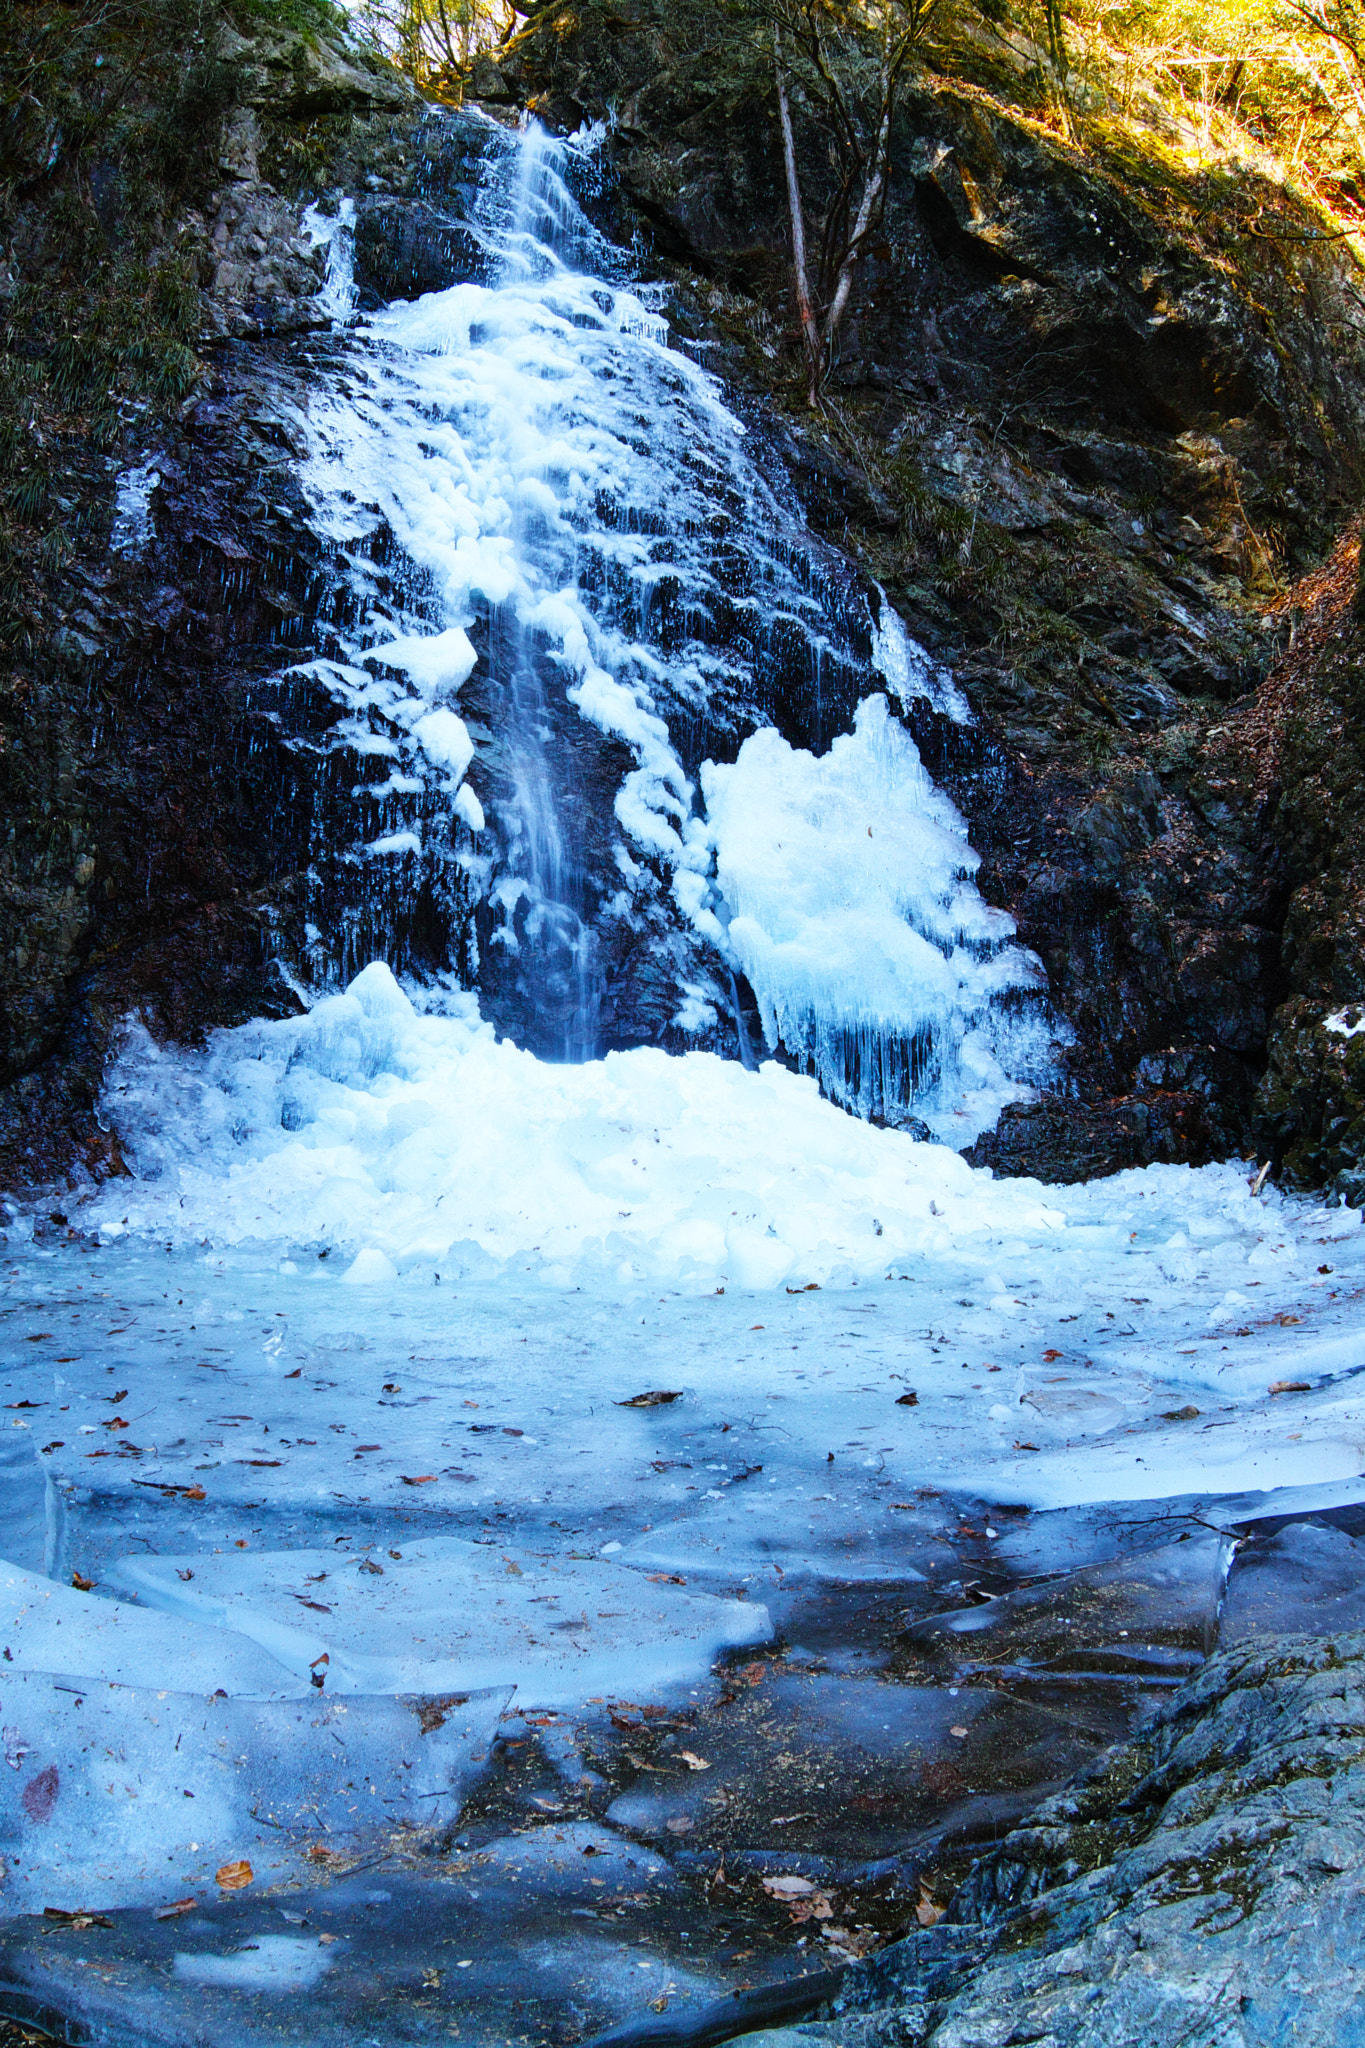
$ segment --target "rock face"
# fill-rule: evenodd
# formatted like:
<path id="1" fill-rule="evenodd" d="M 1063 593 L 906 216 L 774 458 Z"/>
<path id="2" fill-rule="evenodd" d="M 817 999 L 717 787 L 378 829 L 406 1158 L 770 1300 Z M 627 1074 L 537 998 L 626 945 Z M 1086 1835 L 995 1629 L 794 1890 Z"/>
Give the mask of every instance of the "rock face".
<path id="1" fill-rule="evenodd" d="M 162 1035 L 192 1040 L 208 1025 L 297 1003 L 274 967 L 308 838 L 297 765 L 251 690 L 308 609 L 312 563 L 293 466 L 313 358 L 328 320 L 316 301 L 326 262 L 301 228 L 306 201 L 331 178 L 377 189 L 412 171 L 405 149 L 424 113 L 412 90 L 385 66 L 294 32 L 247 41 L 222 27 L 217 76 L 227 80 L 176 177 L 121 196 L 107 223 L 96 221 L 97 256 L 151 208 L 149 266 L 174 267 L 197 281 L 198 357 L 184 404 L 130 407 L 131 425 L 105 453 L 96 430 L 68 436 L 61 502 L 70 538 L 59 570 L 37 573 L 25 592 L 27 634 L 12 641 L 0 692 L 0 779 L 7 829 L 0 851 L 0 1174 L 9 1184 L 40 1181 L 73 1165 L 118 1172 L 118 1151 L 93 1109 L 115 1021 L 135 1006 Z M 68 199 L 30 178 L 6 218 L 14 262 L 3 291 L 13 293 L 59 269 L 53 226 Z"/>

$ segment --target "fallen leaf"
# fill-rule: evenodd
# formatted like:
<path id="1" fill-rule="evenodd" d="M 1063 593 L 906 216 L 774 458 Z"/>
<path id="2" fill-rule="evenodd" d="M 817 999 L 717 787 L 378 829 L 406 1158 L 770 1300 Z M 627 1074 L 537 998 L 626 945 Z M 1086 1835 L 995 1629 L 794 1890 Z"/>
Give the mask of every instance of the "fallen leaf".
<path id="1" fill-rule="evenodd" d="M 202 1485 L 195 1484 L 182 1489 L 182 1498 L 189 1500 L 203 1500 L 206 1496 L 205 1490 Z"/>
<path id="2" fill-rule="evenodd" d="M 333 1611 L 330 1606 L 299 1594 L 291 1594 L 299 1603 L 312 1610 L 324 1614 L 329 1614 Z"/>
<path id="3" fill-rule="evenodd" d="M 914 1390 L 909 1390 L 897 1397 L 896 1405 L 903 1405 L 913 1407 L 918 1405 L 918 1393 Z"/>
<path id="4" fill-rule="evenodd" d="M 366 1558 L 361 1561 L 360 1568 L 363 1571 L 373 1575 L 384 1575 L 384 1568 L 372 1559 Z"/>
<path id="5" fill-rule="evenodd" d="M 681 1391 L 652 1390 L 616 1403 L 619 1407 L 648 1408 L 669 1404 L 682 1397 Z"/>
<path id="6" fill-rule="evenodd" d="M 301 1375 L 301 1368 L 297 1368 L 293 1371 L 283 1377 L 287 1379 L 298 1379 Z"/>
<path id="7" fill-rule="evenodd" d="M 1054 1362 L 1063 1357 L 1064 1353 L 1060 1349 L 1050 1347 L 1043 1352 L 1042 1357 L 1044 1362 Z"/>
<path id="8" fill-rule="evenodd" d="M 243 1858 L 220 1866 L 215 1874 L 215 1880 L 221 1890 L 230 1891 L 247 1888 L 254 1881 L 254 1873 L 250 1862 Z"/>
<path id="9" fill-rule="evenodd" d="M 668 1832 L 675 1834 L 681 1834 L 692 1830 L 694 1826 L 693 1820 L 686 1817 L 677 1817 L 666 1820 L 665 1825 Z"/>
<path id="10" fill-rule="evenodd" d="M 751 1331 L 762 1331 L 765 1329 L 765 1325 L 754 1325 L 749 1327 Z"/>
<path id="11" fill-rule="evenodd" d="M 820 1291 L 820 1284 L 814 1281 L 798 1286 L 788 1286 L 785 1291 L 789 1295 L 795 1295 L 810 1291 Z"/>
<path id="12" fill-rule="evenodd" d="M 684 1585 L 686 1581 L 682 1575 L 664 1573 L 646 1574 L 647 1581 L 653 1583 Z"/>
<path id="13" fill-rule="evenodd" d="M 313 1843 L 308 1846 L 306 1853 L 307 1859 L 315 1863 L 324 1863 L 340 1858 L 341 1852 L 321 1843 Z"/>
<path id="14" fill-rule="evenodd" d="M 1016 1440 L 1014 1447 L 1017 1450 L 1036 1452 L 1040 1449 L 1036 1444 Z"/>
<path id="15" fill-rule="evenodd" d="M 64 1440 L 54 1440 L 54 1441 L 41 1447 L 41 1451 L 43 1455 L 47 1455 L 65 1446 Z"/>
<path id="16" fill-rule="evenodd" d="M 921 1885 L 919 1898 L 915 1910 L 916 1920 L 921 1927 L 929 1927 L 935 1925 L 943 1916 L 945 1909 L 937 1904 L 930 1893 Z"/>
<path id="17" fill-rule="evenodd" d="M 961 1740 L 966 1738 L 969 1732 L 967 1727 L 962 1725 L 953 1725 L 950 1730 L 951 1735 L 955 1738 Z"/>
<path id="18" fill-rule="evenodd" d="M 691 1771 L 696 1772 L 708 1770 L 712 1767 L 709 1762 L 690 1750 L 683 1749 L 678 1752 L 679 1757 Z"/>
<path id="19" fill-rule="evenodd" d="M 513 1560 L 504 1555 L 503 1559 L 507 1572 L 511 1575 L 520 1577 L 524 1575 L 520 1566 Z"/>
<path id="20" fill-rule="evenodd" d="M 1300 1380 L 1278 1380 L 1271 1383 L 1268 1390 L 1271 1395 L 1312 1391 L 1310 1383 Z"/>
<path id="21" fill-rule="evenodd" d="M 1196 1406 L 1188 1404 L 1177 1410 L 1163 1412 L 1163 1419 L 1171 1421 L 1183 1421 L 1197 1419 L 1201 1413 Z"/>
<path id="22" fill-rule="evenodd" d="M 76 1590 L 89 1591 L 93 1589 L 95 1581 L 73 1570 L 71 1583 Z"/>
<path id="23" fill-rule="evenodd" d="M 429 1474 L 413 1476 L 399 1475 L 404 1483 L 411 1486 L 416 1486 L 429 1483 L 435 1483 L 437 1475 Z"/>
<path id="24" fill-rule="evenodd" d="M 194 1910 L 197 1902 L 193 1897 L 186 1897 L 154 1909 L 154 1919 L 165 1920 L 180 1916 Z"/>
<path id="25" fill-rule="evenodd" d="M 783 1900 L 788 1900 L 812 1895 L 818 1890 L 813 1881 L 796 1874 L 787 1874 L 762 1878 L 762 1888 L 772 1897 Z"/>
<path id="26" fill-rule="evenodd" d="M 103 1928 L 112 1929 L 115 1923 L 106 1915 L 80 1910 L 69 1910 L 48 1906 L 43 1908 L 43 1917 L 77 1930 L 97 1926 Z"/>
<path id="27" fill-rule="evenodd" d="M 751 1686 L 756 1686 L 762 1683 L 767 1674 L 768 1666 L 763 1661 L 754 1661 L 740 1668 L 735 1675 Z"/>
<path id="28" fill-rule="evenodd" d="M 357 1447 L 357 1455 L 361 1453 L 378 1451 L 382 1449 L 381 1444 L 365 1444 Z"/>

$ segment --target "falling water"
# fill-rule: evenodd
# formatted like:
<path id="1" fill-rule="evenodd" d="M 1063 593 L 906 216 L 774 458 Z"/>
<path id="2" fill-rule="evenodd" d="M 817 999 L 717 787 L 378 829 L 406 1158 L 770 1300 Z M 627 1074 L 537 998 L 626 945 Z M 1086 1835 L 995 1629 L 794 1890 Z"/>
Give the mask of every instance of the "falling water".
<path id="1" fill-rule="evenodd" d="M 282 719 L 318 763 L 309 970 L 332 986 L 376 956 L 425 983 L 473 988 L 493 1024 L 545 1058 L 575 1061 L 637 1043 L 710 1048 L 746 1060 L 752 1026 L 854 1110 L 901 1121 L 928 1095 L 979 1124 L 1047 1057 L 1036 968 L 976 893 L 966 832 L 885 701 L 928 697 L 939 716 L 961 718 L 962 702 L 865 586 L 803 528 L 778 461 L 756 445 L 704 368 L 670 343 L 662 293 L 633 280 L 628 256 L 602 236 L 577 197 L 597 178 L 597 137 L 555 140 L 533 123 L 515 136 L 488 123 L 471 233 L 473 275 L 353 326 L 340 376 L 315 396 L 303 482 L 329 563 L 316 651 L 282 680 Z M 313 231 L 331 250 L 330 304 L 350 307 L 349 218 Z M 792 849 L 808 837 L 819 857 L 791 867 Z"/>

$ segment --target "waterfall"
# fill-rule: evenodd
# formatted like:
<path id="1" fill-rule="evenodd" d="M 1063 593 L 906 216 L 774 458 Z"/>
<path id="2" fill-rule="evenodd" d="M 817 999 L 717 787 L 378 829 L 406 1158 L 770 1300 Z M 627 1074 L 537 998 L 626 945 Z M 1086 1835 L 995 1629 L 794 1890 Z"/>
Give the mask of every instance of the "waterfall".
<path id="1" fill-rule="evenodd" d="M 483 1017 L 543 1059 L 577 1062 L 643 1042 L 745 1058 L 755 1030 L 850 1109 L 898 1123 L 922 1116 L 963 1144 L 1048 1063 L 1050 1043 L 1037 963 L 1016 945 L 1010 920 L 981 902 L 963 820 L 926 775 L 899 712 L 917 696 L 950 721 L 967 716 L 961 699 L 880 598 L 806 531 L 780 463 L 736 417 L 708 369 L 670 341 L 663 290 L 643 284 L 581 203 L 600 177 L 598 134 L 555 140 L 532 121 L 517 134 L 486 123 L 470 273 L 445 289 L 350 322 L 340 371 L 314 395 L 302 482 L 325 556 L 317 641 L 277 682 L 278 717 L 314 768 L 318 798 L 308 912 L 310 979 L 334 988 L 377 957 L 425 989 L 476 990 Z M 353 213 L 309 223 L 332 257 L 328 304 L 350 314 Z"/>

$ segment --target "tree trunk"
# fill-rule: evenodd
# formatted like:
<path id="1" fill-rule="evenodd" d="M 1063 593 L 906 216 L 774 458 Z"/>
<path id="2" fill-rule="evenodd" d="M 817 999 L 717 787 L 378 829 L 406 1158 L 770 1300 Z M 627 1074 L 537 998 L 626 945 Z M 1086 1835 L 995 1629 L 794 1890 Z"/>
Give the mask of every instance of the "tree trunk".
<path id="1" fill-rule="evenodd" d="M 792 235 L 796 300 L 806 349 L 808 402 L 812 408 L 818 406 L 824 348 L 810 293 L 804 217 L 790 112 L 781 57 L 780 32 L 773 27 L 774 60 L 780 125 Z"/>

